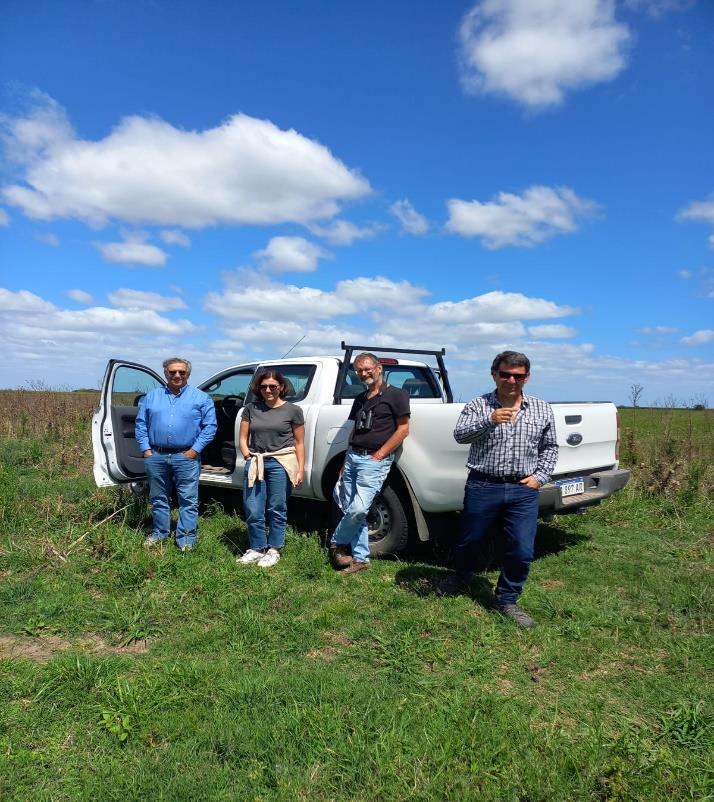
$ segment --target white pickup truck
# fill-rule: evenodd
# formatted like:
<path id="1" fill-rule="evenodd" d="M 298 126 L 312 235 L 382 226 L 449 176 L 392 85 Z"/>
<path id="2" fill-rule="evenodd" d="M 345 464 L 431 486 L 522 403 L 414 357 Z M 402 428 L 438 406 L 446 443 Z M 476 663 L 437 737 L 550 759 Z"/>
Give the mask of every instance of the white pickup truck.
<path id="1" fill-rule="evenodd" d="M 239 412 L 245 400 L 253 374 L 258 367 L 274 367 L 284 375 L 292 387 L 287 399 L 300 405 L 304 410 L 306 458 L 304 483 L 294 495 L 331 504 L 332 492 L 347 446 L 352 423 L 347 419 L 353 398 L 364 389 L 351 366 L 353 353 L 365 350 L 401 355 L 381 359 L 387 383 L 407 390 L 411 400 L 410 434 L 402 446 L 384 487 L 369 513 L 370 547 L 373 555 L 396 553 L 406 548 L 410 532 L 424 542 L 438 532 L 444 513 L 452 513 L 462 508 L 468 446 L 455 443 L 452 432 L 464 404 L 454 403 L 443 358 L 444 351 L 418 351 L 343 345 L 344 357 L 310 357 L 250 363 L 227 368 L 199 386 L 214 399 L 218 421 L 217 435 L 203 453 L 200 484 L 242 491 L 243 459 L 236 447 Z M 575 512 L 597 504 L 626 485 L 630 474 L 618 466 L 619 425 L 616 407 L 612 403 L 570 402 L 553 404 L 560 453 L 552 481 L 540 488 L 540 513 L 542 517 Z M 99 405 L 92 422 L 95 482 L 101 487 L 125 483 L 139 488 L 145 481 L 143 459 L 134 435 L 134 424 L 141 396 L 166 381 L 150 368 L 131 362 L 110 359 L 106 370 Z M 436 359 L 437 366 L 402 358 L 401 354 L 429 356 Z"/>

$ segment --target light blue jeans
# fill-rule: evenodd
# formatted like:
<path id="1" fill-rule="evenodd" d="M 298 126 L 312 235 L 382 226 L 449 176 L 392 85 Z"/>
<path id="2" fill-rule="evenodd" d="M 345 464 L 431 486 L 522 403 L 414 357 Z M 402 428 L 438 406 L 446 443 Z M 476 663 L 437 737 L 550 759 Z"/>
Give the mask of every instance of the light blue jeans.
<path id="1" fill-rule="evenodd" d="M 374 499 L 381 489 L 394 460 L 394 456 L 390 455 L 382 460 L 375 460 L 371 456 L 357 454 L 351 450 L 347 452 L 342 476 L 343 492 L 340 497 L 343 516 L 331 538 L 331 545 L 350 545 L 353 558 L 361 562 L 369 562 L 369 544 L 367 515 Z"/>
<path id="2" fill-rule="evenodd" d="M 179 515 L 176 533 L 176 542 L 178 547 L 195 545 L 198 514 L 198 483 L 201 466 L 200 458 L 188 459 L 182 453 L 172 454 L 160 454 L 156 451 L 144 461 L 149 484 L 149 490 L 153 520 L 152 538 L 159 540 L 167 539 L 170 532 L 170 507 L 172 486 L 175 486 L 179 505 Z"/>
<path id="3" fill-rule="evenodd" d="M 287 522 L 287 501 L 292 489 L 291 483 L 285 469 L 277 459 L 268 456 L 264 461 L 264 481 L 256 480 L 252 488 L 248 486 L 249 465 L 247 460 L 244 470 L 243 504 L 246 515 L 250 549 L 263 551 L 267 548 L 283 549 L 285 541 L 285 533 Z M 269 532 L 266 537 L 266 520 Z"/>

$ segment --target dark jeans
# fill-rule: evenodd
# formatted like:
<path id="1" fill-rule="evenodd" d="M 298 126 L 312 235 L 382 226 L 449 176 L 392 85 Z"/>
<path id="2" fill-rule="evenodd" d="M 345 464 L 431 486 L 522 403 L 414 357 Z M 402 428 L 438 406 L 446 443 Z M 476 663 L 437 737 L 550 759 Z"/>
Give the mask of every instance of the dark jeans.
<path id="1" fill-rule="evenodd" d="M 463 572 L 473 571 L 477 561 L 478 547 L 496 521 L 502 523 L 505 543 L 502 570 L 498 580 L 495 595 L 498 604 L 515 604 L 522 591 L 533 559 L 539 500 L 538 491 L 517 483 L 495 483 L 469 478 L 466 484 L 459 540 L 452 550 L 451 561 L 453 569 Z"/>

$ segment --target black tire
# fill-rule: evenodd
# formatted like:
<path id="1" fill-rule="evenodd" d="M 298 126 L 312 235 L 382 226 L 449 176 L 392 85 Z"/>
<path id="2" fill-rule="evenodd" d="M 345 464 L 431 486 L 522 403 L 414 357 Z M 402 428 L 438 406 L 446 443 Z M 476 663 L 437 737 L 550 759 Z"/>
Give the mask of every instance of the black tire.
<path id="1" fill-rule="evenodd" d="M 385 486 L 376 497 L 370 509 L 368 516 L 368 522 L 370 554 L 376 557 L 399 554 L 407 548 L 409 534 L 407 516 L 402 503 L 398 495 L 391 486 Z"/>
<path id="2" fill-rule="evenodd" d="M 407 515 L 397 493 L 387 485 L 375 498 L 368 514 L 368 527 L 370 555 L 376 557 L 395 555 L 405 550 L 408 543 L 409 536 Z M 331 501 L 331 511 L 332 531 L 342 518 L 342 512 L 332 498 Z"/>

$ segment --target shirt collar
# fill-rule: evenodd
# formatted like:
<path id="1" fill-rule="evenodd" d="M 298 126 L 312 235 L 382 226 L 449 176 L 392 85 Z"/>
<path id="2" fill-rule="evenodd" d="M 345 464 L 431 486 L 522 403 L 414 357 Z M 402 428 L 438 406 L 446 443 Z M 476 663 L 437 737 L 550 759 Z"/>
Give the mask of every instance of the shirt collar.
<path id="1" fill-rule="evenodd" d="M 188 384 L 184 385 L 178 393 L 174 393 L 169 389 L 168 385 L 165 386 L 165 390 L 166 394 L 171 395 L 178 398 L 179 397 L 186 391 L 189 386 Z"/>
<path id="2" fill-rule="evenodd" d="M 500 401 L 498 399 L 496 390 L 492 390 L 487 396 L 489 403 L 495 406 L 495 405 L 502 406 Z M 522 406 L 526 407 L 530 406 L 530 397 L 523 393 L 522 394 Z"/>

